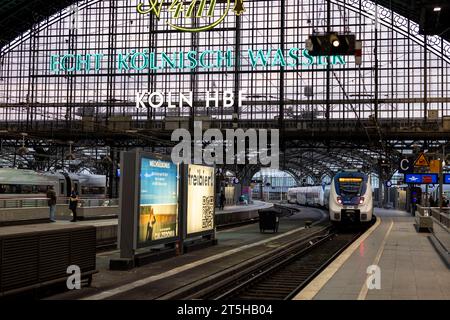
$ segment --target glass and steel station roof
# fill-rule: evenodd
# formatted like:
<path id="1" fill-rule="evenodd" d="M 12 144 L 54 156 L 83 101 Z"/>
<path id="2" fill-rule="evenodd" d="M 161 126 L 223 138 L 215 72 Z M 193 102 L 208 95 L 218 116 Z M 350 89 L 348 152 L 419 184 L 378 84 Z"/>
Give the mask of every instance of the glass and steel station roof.
<path id="1" fill-rule="evenodd" d="M 55 14 L 67 7 L 75 3 L 80 2 L 79 0 L 54 0 L 50 1 L 40 0 L 10 0 L 4 1 L 0 5 L 0 24 L 2 27 L 0 30 L 0 48 L 31 28 L 35 24 L 40 22 L 46 18 Z M 420 10 L 424 4 L 432 2 L 421 0 L 377 0 L 378 4 L 391 9 L 402 16 L 406 17 L 419 24 L 421 17 Z M 441 35 L 446 40 L 450 41 L 450 30 Z M 442 17 L 442 20 L 449 19 L 449 17 Z M 435 3 L 439 3 L 440 1 L 432 1 Z"/>
<path id="2" fill-rule="evenodd" d="M 50 150 L 59 150 L 50 157 L 63 162 L 71 140 L 73 149 L 89 163 L 105 158 L 112 151 L 137 146 L 156 148 L 170 147 L 170 132 L 165 129 L 168 122 L 192 121 L 192 116 L 209 120 L 211 127 L 232 128 L 233 114 L 238 114 L 242 128 L 279 128 L 282 133 L 282 167 L 298 175 L 308 175 L 318 181 L 323 174 L 331 175 L 342 167 L 355 167 L 368 171 L 375 169 L 378 158 L 385 158 L 394 163 L 400 154 L 410 152 L 418 145 L 423 149 L 441 148 L 450 138 L 441 132 L 442 123 L 429 116 L 435 111 L 440 119 L 450 116 L 450 35 L 447 30 L 438 36 L 422 36 L 419 31 L 421 1 L 379 0 L 377 25 L 374 20 L 376 1 L 338 0 L 283 0 L 271 1 L 245 0 L 247 12 L 239 17 L 230 14 L 220 26 L 210 31 L 196 34 L 177 32 L 168 28 L 163 22 L 135 12 L 137 1 L 122 0 L 60 1 L 14 0 L 0 4 L 0 130 L 2 137 L 3 164 L 20 161 L 31 167 Z M 304 47 L 304 40 L 313 32 L 323 32 L 329 29 L 344 33 L 353 32 L 363 44 L 363 62 L 357 66 L 353 57 L 346 57 L 345 64 L 331 66 L 315 65 L 305 68 L 280 68 L 252 69 L 248 60 L 225 70 L 204 70 L 184 72 L 173 70 L 118 72 L 110 59 L 119 53 L 134 50 L 156 49 L 168 52 L 209 49 L 230 50 L 235 55 L 258 49 Z M 177 108 L 169 110 L 136 109 L 136 92 L 143 89 L 151 91 L 193 91 L 196 109 Z M 98 72 L 56 73 L 49 69 L 49 57 L 67 52 L 85 54 L 91 52 L 104 52 L 109 64 Z M 205 108 L 206 92 L 225 88 L 246 92 L 242 107 Z M 15 150 L 22 144 L 23 133 L 27 133 L 26 142 L 31 154 L 16 156 Z M 250 177 L 260 169 L 254 168 L 247 172 Z M 327 22 L 327 9 L 332 19 Z"/>

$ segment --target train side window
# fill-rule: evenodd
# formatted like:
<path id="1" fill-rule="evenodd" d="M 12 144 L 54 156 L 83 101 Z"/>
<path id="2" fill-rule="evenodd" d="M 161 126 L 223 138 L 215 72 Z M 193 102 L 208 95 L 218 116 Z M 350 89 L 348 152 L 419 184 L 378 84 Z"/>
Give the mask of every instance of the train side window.
<path id="1" fill-rule="evenodd" d="M 60 194 L 64 195 L 65 194 L 64 189 L 64 182 L 60 181 Z"/>
<path id="2" fill-rule="evenodd" d="M 84 195 L 89 195 L 104 194 L 106 190 L 105 187 L 96 187 L 82 186 L 81 189 L 81 193 Z"/>
<path id="3" fill-rule="evenodd" d="M 20 193 L 20 186 L 18 185 L 4 184 L 0 186 L 0 193 L 9 194 L 13 194 Z"/>
<path id="4" fill-rule="evenodd" d="M 22 185 L 21 188 L 21 193 L 25 194 L 29 194 L 33 193 L 33 186 L 31 185 Z"/>
<path id="5" fill-rule="evenodd" d="M 37 188 L 37 192 L 40 193 L 46 193 L 47 191 L 47 185 L 38 185 Z"/>

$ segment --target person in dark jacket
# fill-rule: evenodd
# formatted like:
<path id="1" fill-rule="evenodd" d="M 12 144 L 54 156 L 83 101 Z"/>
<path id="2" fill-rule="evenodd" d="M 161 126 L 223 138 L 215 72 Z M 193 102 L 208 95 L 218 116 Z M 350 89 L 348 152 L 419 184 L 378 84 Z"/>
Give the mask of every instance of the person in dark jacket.
<path id="1" fill-rule="evenodd" d="M 429 200 L 429 206 L 432 207 L 436 207 L 436 202 L 435 202 L 433 197 L 430 195 Z"/>
<path id="2" fill-rule="evenodd" d="M 55 218 L 56 212 L 56 204 L 57 200 L 56 193 L 53 187 L 54 186 L 48 186 L 46 195 L 48 199 L 49 213 L 50 221 L 52 222 L 56 222 Z"/>
<path id="3" fill-rule="evenodd" d="M 226 199 L 224 192 L 222 191 L 220 195 L 219 202 L 219 209 L 222 210 L 224 209 L 224 207 Z"/>
<path id="4" fill-rule="evenodd" d="M 75 189 L 72 189 L 70 198 L 69 199 L 69 209 L 72 211 L 73 215 L 71 222 L 76 222 L 77 220 L 77 209 L 79 200 L 77 192 L 76 193 Z"/>

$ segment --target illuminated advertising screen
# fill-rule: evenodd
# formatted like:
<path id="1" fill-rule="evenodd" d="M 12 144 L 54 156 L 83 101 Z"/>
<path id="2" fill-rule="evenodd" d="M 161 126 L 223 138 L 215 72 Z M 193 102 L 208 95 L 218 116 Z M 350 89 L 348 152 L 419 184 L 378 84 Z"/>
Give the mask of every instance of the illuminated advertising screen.
<path id="1" fill-rule="evenodd" d="M 200 165 L 189 165 L 187 179 L 188 186 L 187 191 L 187 234 L 193 234 L 214 230 L 214 225 L 215 203 L 214 198 L 215 188 L 214 181 L 215 177 L 214 168 Z"/>
<path id="2" fill-rule="evenodd" d="M 170 161 L 149 158 L 143 156 L 140 161 L 139 215 L 138 226 L 138 246 L 142 247 L 154 241 L 173 238 L 177 236 L 178 210 L 178 166 Z"/>

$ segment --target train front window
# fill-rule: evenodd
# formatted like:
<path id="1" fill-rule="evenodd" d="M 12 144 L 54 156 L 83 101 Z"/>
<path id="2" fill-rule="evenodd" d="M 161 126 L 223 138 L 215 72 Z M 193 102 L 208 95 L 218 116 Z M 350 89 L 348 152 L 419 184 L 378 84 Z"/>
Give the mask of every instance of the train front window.
<path id="1" fill-rule="evenodd" d="M 342 196 L 359 196 L 361 192 L 361 188 L 363 179 L 361 178 L 339 178 L 339 194 Z"/>

